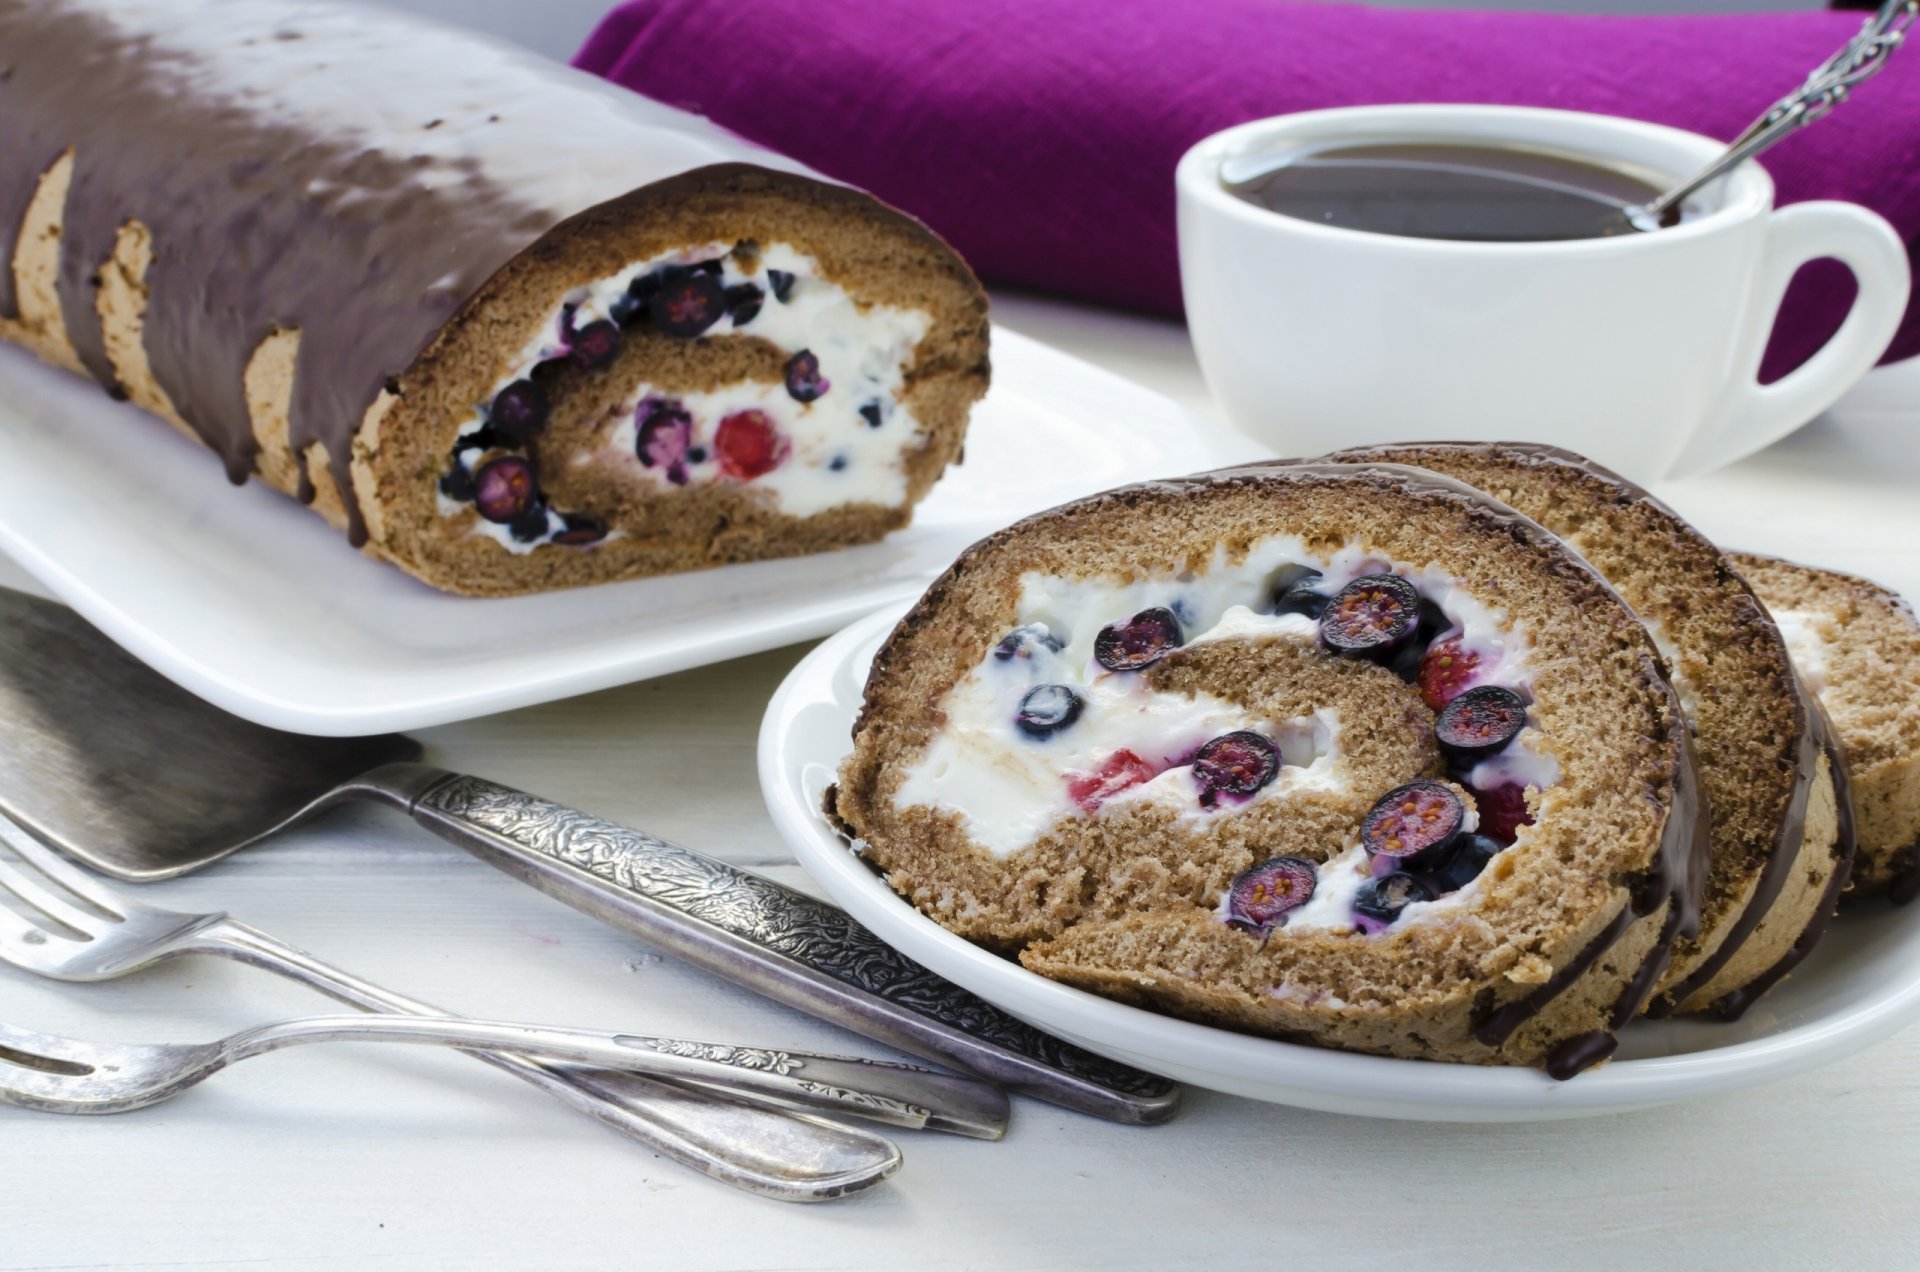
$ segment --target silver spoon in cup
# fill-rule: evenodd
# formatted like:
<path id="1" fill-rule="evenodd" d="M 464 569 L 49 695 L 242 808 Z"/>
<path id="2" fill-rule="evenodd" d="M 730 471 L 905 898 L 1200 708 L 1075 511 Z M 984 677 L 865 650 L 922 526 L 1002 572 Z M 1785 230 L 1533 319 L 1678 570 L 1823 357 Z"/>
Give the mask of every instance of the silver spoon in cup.
<path id="1" fill-rule="evenodd" d="M 1813 72 L 1796 90 L 1779 100 L 1728 145 L 1728 149 L 1686 179 L 1649 202 L 1620 210 L 1629 228 L 1641 231 L 1654 231 L 1669 223 L 1687 197 L 1742 163 L 1831 112 L 1850 95 L 1850 91 L 1880 71 L 1920 15 L 1920 0 L 1887 0 L 1865 22 L 1859 34 Z"/>

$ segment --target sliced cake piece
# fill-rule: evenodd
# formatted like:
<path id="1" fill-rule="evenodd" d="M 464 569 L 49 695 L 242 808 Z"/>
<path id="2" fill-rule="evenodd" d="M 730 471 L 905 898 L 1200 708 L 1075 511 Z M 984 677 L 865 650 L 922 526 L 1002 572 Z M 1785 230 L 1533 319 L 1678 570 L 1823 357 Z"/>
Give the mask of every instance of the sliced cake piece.
<path id="1" fill-rule="evenodd" d="M 1733 559 L 1781 628 L 1796 666 L 1831 718 L 1848 763 L 1858 847 L 1848 898 L 1886 894 L 1901 904 L 1920 894 L 1920 623 L 1908 602 L 1885 587 L 1855 576 L 1756 555 L 1736 554 Z"/>
<path id="2" fill-rule="evenodd" d="M 216 451 L 234 482 L 254 477 L 307 503 L 366 550 L 445 590 L 511 594 L 812 551 L 875 539 L 901 525 L 962 448 L 969 410 L 988 383 L 986 298 L 965 264 L 924 226 L 861 193 L 818 179 L 704 121 L 482 37 L 379 8 L 317 0 L 7 0 L 0 20 L 0 336 L 96 380 Z"/>
<path id="3" fill-rule="evenodd" d="M 1338 460 L 1410 463 L 1460 479 L 1515 507 L 1564 539 L 1608 579 L 1646 624 L 1665 656 L 1691 724 L 1712 822 L 1711 866 L 1699 934 L 1680 941 L 1650 1009 L 1655 1014 L 1713 1009 L 1734 1018 L 1811 948 L 1834 911 L 1854 849 L 1842 823 L 1844 767 L 1792 666 L 1785 641 L 1752 590 L 1718 548 L 1665 505 L 1613 473 L 1566 451 L 1521 444 L 1423 444 L 1344 451 Z"/>
<path id="4" fill-rule="evenodd" d="M 1064 982 L 1195 1020 L 1306 1042 L 1400 1057 L 1541 1065 L 1565 1077 L 1611 1054 L 1615 1030 L 1640 1008 L 1677 937 L 1695 930 L 1705 844 L 1685 722 L 1646 630 L 1596 573 L 1540 527 L 1457 482 L 1403 467 L 1269 464 L 1120 489 L 1028 519 L 973 546 L 925 595 L 879 652 L 828 813 L 901 893 L 942 925 Z"/>

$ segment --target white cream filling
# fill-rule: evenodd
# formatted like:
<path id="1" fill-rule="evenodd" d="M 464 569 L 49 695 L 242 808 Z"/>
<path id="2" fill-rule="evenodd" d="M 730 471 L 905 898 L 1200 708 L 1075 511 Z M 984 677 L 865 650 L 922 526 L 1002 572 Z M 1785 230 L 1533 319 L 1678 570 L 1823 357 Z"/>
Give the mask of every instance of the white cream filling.
<path id="1" fill-rule="evenodd" d="M 1546 789 L 1560 783 L 1561 772 L 1557 759 L 1546 747 L 1545 736 L 1532 723 L 1529 711 L 1529 725 L 1500 753 L 1474 766 L 1467 775 L 1468 784 L 1481 791 L 1508 784 Z"/>
<path id="2" fill-rule="evenodd" d="M 1405 578 L 1448 616 L 1451 635 L 1480 657 L 1477 683 L 1526 684 L 1529 645 L 1524 630 L 1436 569 L 1390 562 L 1355 547 L 1322 558 L 1293 535 L 1262 539 L 1240 562 L 1230 562 L 1223 547 L 1198 569 L 1131 579 L 1023 575 L 1014 626 L 1043 625 L 1063 646 L 1055 652 L 1029 641 L 1027 657 L 1000 660 L 991 652 L 944 696 L 938 708 L 945 722 L 907 771 L 893 798 L 897 807 L 923 807 L 955 815 L 975 844 L 1001 858 L 1021 850 L 1065 818 L 1087 815 L 1068 795 L 1071 775 L 1094 772 L 1117 751 L 1128 749 L 1164 772 L 1106 802 L 1151 799 L 1181 808 L 1187 829 L 1197 833 L 1213 818 L 1310 788 L 1344 789 L 1337 714 L 1329 710 L 1304 719 L 1268 721 L 1211 695 L 1154 691 L 1138 673 L 1111 673 L 1093 659 L 1093 641 L 1102 627 L 1160 605 L 1180 617 L 1186 645 L 1226 639 L 1318 641 L 1318 623 L 1301 615 L 1262 614 L 1286 568 L 1305 565 L 1322 573 L 1312 586 L 1329 595 L 1357 577 L 1389 570 Z M 1275 780 L 1244 801 L 1223 800 L 1213 809 L 1201 808 L 1190 762 L 1194 749 L 1214 736 L 1247 728 L 1273 740 L 1283 761 Z M 1040 684 L 1067 684 L 1084 698 L 1075 722 L 1045 738 L 1027 737 L 1012 724 L 1024 694 Z M 1474 769 L 1507 772 L 1542 788 L 1559 781 L 1558 765 L 1537 729 L 1529 725 L 1503 755 Z M 1332 880 L 1289 921 L 1315 926 L 1343 906 L 1341 925 L 1350 925 L 1351 894 L 1331 861 Z"/>
<path id="3" fill-rule="evenodd" d="M 787 244 L 775 243 L 762 248 L 751 270 L 744 270 L 728 244 L 712 244 L 675 251 L 637 262 L 570 294 L 512 359 L 457 436 L 468 437 L 484 428 L 490 402 L 505 387 L 528 376 L 540 362 L 567 356 L 566 313 L 571 307 L 574 330 L 612 317 L 614 306 L 635 279 L 667 266 L 723 259 L 722 287 L 752 283 L 764 293 L 759 312 L 740 325 L 725 314 L 701 338 L 739 333 L 765 339 L 787 354 L 813 353 L 828 391 L 809 403 L 795 400 L 782 382 L 741 382 L 713 392 L 670 394 L 644 383 L 614 410 L 603 448 L 571 456 L 572 465 L 615 462 L 635 480 L 670 490 L 676 486 L 662 466 L 643 464 L 636 449 L 640 424 L 634 413 L 649 398 L 671 398 L 692 416 L 691 451 L 702 459 L 684 464 L 685 486 L 737 479 L 724 472 L 714 443 L 722 419 L 742 410 L 761 410 L 783 440 L 788 454 L 773 470 L 745 480 L 783 513 L 803 517 L 855 502 L 897 507 L 908 497 L 904 457 L 918 446 L 925 431 L 900 399 L 906 366 L 932 324 L 926 310 L 859 304 L 839 286 L 819 276 L 818 262 Z M 517 539 L 506 526 L 475 516 L 472 533 L 491 538 L 516 554 L 530 552 L 564 527 L 560 511 L 550 511 L 546 533 L 530 541 Z M 776 297 L 769 275 L 774 270 L 794 276 L 785 301 Z M 438 510 L 452 516 L 473 506 L 440 494 Z M 483 459 L 478 447 L 459 452 L 471 472 Z M 862 407 L 877 408 L 878 426 L 861 414 Z"/>
<path id="4" fill-rule="evenodd" d="M 857 416 L 851 424 L 822 400 L 805 405 L 793 401 L 782 384 L 743 382 L 715 392 L 674 394 L 671 399 L 692 417 L 690 448 L 705 459 L 683 465 L 688 486 L 728 480 L 721 467 L 715 440 L 722 421 L 740 411 L 760 410 L 789 447 L 787 457 L 774 469 L 749 481 L 752 489 L 768 491 L 780 512 L 803 517 L 856 501 L 895 507 L 906 500 L 907 487 L 903 456 L 918 443 L 922 431 L 909 410 L 889 397 L 879 398 L 891 412 L 876 429 Z M 637 448 L 642 422 L 637 412 L 638 402 L 657 395 L 644 385 L 634 400 L 619 407 L 601 449 L 574 455 L 572 464 L 616 464 L 636 479 L 665 489 L 674 486 L 661 466 L 642 464 Z"/>
<path id="5" fill-rule="evenodd" d="M 910 769 L 895 796 L 895 805 L 932 807 L 957 814 L 971 839 L 997 856 L 1007 856 L 1032 843 L 1065 816 L 1078 814 L 1067 785 L 1074 777 L 1094 778 L 1119 751 L 1129 751 L 1160 772 L 1149 780 L 1105 798 L 1101 806 L 1147 800 L 1177 809 L 1198 823 L 1210 814 L 1197 803 L 1198 787 L 1190 769 L 1193 755 L 1210 738 L 1248 727 L 1274 742 L 1284 763 L 1273 783 L 1254 798 L 1332 784 L 1339 728 L 1336 714 L 1328 710 L 1309 718 L 1253 725 L 1241 707 L 1204 693 L 1189 696 L 1153 692 L 1139 675 L 1108 672 L 1071 647 L 1058 653 L 1035 648 L 1030 659 L 983 667 L 957 685 L 942 704 L 947 724 Z M 1019 734 L 1010 725 L 1024 695 L 1038 683 L 1077 683 L 1085 703 L 1076 724 L 1042 739 Z"/>
<path id="6" fill-rule="evenodd" d="M 1829 649 L 1835 621 L 1831 615 L 1811 610 L 1779 610 L 1771 612 L 1786 644 L 1790 660 L 1810 691 L 1817 695 L 1823 693 L 1829 682 Z"/>

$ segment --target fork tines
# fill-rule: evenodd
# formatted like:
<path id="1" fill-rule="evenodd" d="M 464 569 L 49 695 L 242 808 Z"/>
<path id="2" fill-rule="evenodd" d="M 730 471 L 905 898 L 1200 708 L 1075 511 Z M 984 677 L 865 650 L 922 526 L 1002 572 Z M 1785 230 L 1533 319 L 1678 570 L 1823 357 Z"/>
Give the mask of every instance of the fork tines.
<path id="1" fill-rule="evenodd" d="M 46 888 L 43 878 L 109 915 L 119 915 L 112 892 L 81 870 L 69 864 L 8 817 L 0 813 L 0 841 L 20 858 L 20 867 L 0 859 L 0 888 L 69 929 L 83 934 L 99 924 L 99 916 L 81 910 Z"/>

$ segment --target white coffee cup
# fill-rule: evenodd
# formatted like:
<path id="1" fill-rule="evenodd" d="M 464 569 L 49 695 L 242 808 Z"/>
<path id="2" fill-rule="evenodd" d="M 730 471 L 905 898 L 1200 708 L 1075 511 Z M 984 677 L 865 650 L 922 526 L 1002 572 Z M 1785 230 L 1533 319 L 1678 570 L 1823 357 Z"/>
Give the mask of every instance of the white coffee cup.
<path id="1" fill-rule="evenodd" d="M 1885 350 L 1905 309 L 1910 285 L 1904 246 L 1883 218 L 1851 203 L 1809 202 L 1774 211 L 1772 178 L 1750 161 L 1695 199 L 1702 212 L 1673 227 L 1639 235 L 1541 243 L 1485 243 L 1411 238 L 1332 227 L 1271 212 L 1227 192 L 1221 165 L 1322 140 L 1510 142 L 1549 148 L 1635 169 L 1657 183 L 1684 177 L 1719 152 L 1722 144 L 1702 135 L 1619 118 L 1551 110 L 1472 105 L 1410 105 L 1305 112 L 1242 125 L 1203 140 L 1183 157 L 1176 172 L 1180 261 L 1189 326 L 1205 378 L 1233 424 L 1284 454 L 1307 455 L 1352 445 L 1421 440 L 1524 440 L 1569 447 L 1642 482 L 1700 471 L 1733 461 L 1787 434 L 1833 403 Z M 1858 279 L 1858 297 L 1837 334 L 1804 365 L 1768 386 L 1756 375 L 1779 304 L 1797 267 L 1824 256 L 1842 261 Z"/>

